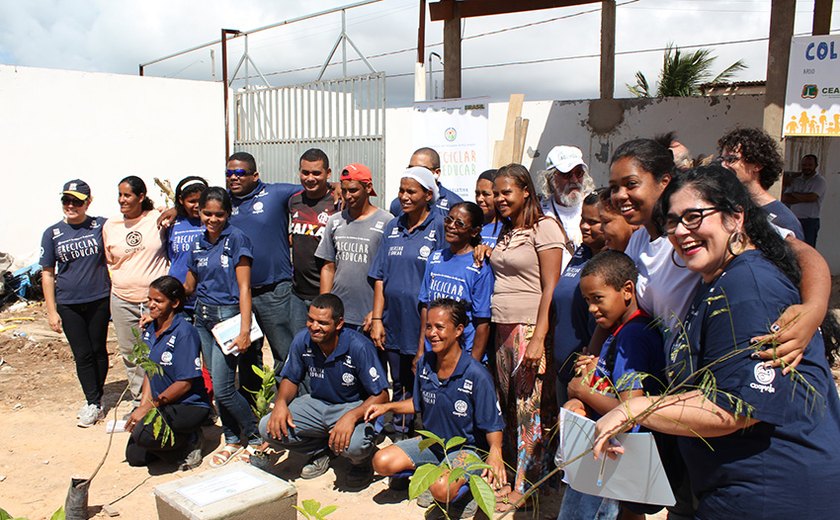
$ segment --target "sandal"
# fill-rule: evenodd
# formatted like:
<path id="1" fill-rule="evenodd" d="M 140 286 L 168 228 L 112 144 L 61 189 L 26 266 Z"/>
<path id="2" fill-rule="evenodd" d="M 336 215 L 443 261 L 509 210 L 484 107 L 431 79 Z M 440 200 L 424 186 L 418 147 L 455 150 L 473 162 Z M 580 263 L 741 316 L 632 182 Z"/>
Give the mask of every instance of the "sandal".
<path id="1" fill-rule="evenodd" d="M 499 513 L 505 513 L 509 511 L 518 512 L 532 511 L 532 501 L 530 498 L 524 502 L 518 505 L 516 505 L 522 498 L 524 494 L 513 490 L 506 495 L 497 498 L 497 502 L 495 511 Z M 511 495 L 517 495 L 515 499 Z"/>
<path id="2" fill-rule="evenodd" d="M 511 484 L 505 484 L 505 485 L 494 491 L 495 496 L 497 500 L 500 500 L 507 497 L 512 490 Z"/>
<path id="3" fill-rule="evenodd" d="M 238 456 L 238 460 L 243 462 L 250 465 L 250 458 L 252 455 L 256 455 L 259 451 L 256 446 L 252 445 L 248 445 L 248 446 L 244 448 Z"/>
<path id="4" fill-rule="evenodd" d="M 224 466 L 245 449 L 241 446 L 234 444 L 227 444 L 221 449 L 213 454 L 209 463 L 210 467 L 216 468 Z"/>

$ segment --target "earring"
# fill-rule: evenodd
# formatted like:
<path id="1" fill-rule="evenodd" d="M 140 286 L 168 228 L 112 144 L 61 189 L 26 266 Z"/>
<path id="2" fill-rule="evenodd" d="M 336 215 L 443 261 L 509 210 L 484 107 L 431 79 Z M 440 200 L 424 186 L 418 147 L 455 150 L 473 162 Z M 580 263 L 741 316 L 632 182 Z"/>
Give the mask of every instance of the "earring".
<path id="1" fill-rule="evenodd" d="M 676 261 L 676 257 L 675 256 L 676 250 L 672 248 L 671 255 L 671 260 L 674 265 L 679 268 L 683 269 L 687 267 L 686 265 L 681 265 Z"/>
<path id="2" fill-rule="evenodd" d="M 736 231 L 731 234 L 727 242 L 727 249 L 730 254 L 734 256 L 737 256 L 744 252 L 746 248 L 746 238 L 744 234 L 740 231 Z M 733 250 L 733 245 L 735 247 Z"/>

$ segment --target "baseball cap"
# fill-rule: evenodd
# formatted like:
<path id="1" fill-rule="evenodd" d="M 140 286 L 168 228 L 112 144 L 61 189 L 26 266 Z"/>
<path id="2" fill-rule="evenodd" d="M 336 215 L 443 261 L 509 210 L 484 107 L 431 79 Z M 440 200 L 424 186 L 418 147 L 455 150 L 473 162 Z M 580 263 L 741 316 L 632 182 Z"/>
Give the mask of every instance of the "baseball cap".
<path id="1" fill-rule="evenodd" d="M 371 183 L 371 196 L 377 196 L 372 185 L 372 175 L 368 167 L 359 163 L 351 163 L 344 167 L 341 172 L 340 179 L 341 181 L 348 180 Z"/>
<path id="2" fill-rule="evenodd" d="M 588 172 L 588 165 L 583 161 L 582 152 L 578 147 L 572 146 L 562 145 L 553 147 L 546 158 L 546 169 L 555 169 L 561 172 L 569 172 L 577 166 L 582 164 L 584 172 Z"/>
<path id="3" fill-rule="evenodd" d="M 80 200 L 85 201 L 90 197 L 91 193 L 89 185 L 85 182 L 79 179 L 75 179 L 67 182 L 64 185 L 62 194 L 70 195 Z"/>

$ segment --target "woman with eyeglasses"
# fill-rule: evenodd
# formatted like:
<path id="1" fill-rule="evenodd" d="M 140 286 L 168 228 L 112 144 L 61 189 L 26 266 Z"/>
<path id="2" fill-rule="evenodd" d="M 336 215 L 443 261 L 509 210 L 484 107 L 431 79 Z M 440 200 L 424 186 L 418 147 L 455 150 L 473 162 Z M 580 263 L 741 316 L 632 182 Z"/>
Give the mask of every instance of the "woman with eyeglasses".
<path id="1" fill-rule="evenodd" d="M 661 320 L 666 346 L 671 345 L 700 282 L 700 276 L 677 261 L 676 252 L 655 217 L 655 207 L 661 196 L 674 178 L 674 160 L 668 143 L 649 139 L 636 139 L 620 145 L 611 158 L 609 183 L 612 205 L 619 210 L 629 224 L 641 227 L 632 235 L 625 251 L 636 263 L 639 273 L 636 289 L 639 307 Z M 803 276 L 800 288 L 802 303 L 780 310 L 771 328 L 777 347 L 757 354 L 776 365 L 795 363 L 809 343 L 827 311 L 830 282 L 827 266 L 818 253 L 795 240 L 788 241 L 797 256 Z M 691 516 L 693 512 L 688 480 L 680 457 L 675 451 L 672 438 L 661 437 L 657 439 L 677 498 L 677 505 L 668 509 L 671 513 Z M 605 331 L 597 329 L 590 344 L 590 351 L 598 351 L 607 335 Z M 646 510 L 647 515 L 656 511 Z"/>
<path id="2" fill-rule="evenodd" d="M 118 183 L 118 199 L 121 215 L 110 219 L 103 225 L 103 240 L 112 280 L 110 310 L 121 354 L 126 368 L 130 391 L 136 407 L 140 402 L 144 371 L 131 361 L 135 337 L 131 329 L 138 329 L 141 316 L 141 307 L 147 300 L 149 283 L 168 272 L 165 231 L 158 227 L 157 222 L 160 213 L 155 209 L 152 201 L 147 195 L 147 189 L 143 180 L 136 176 L 127 176 Z"/>
<path id="3" fill-rule="evenodd" d="M 109 365 L 106 345 L 108 324 L 110 316 L 109 303 L 111 283 L 105 259 L 102 231 L 105 218 L 86 215 L 92 199 L 90 187 L 84 181 L 77 179 L 64 184 L 61 200 L 64 219 L 46 229 L 42 237 L 40 263 L 42 267 L 42 283 L 50 328 L 56 332 L 64 332 L 74 357 L 77 373 L 86 401 L 78 413 L 78 427 L 90 427 L 103 417 L 102 398 Z"/>
<path id="4" fill-rule="evenodd" d="M 442 213 L 433 209 L 439 194 L 435 177 L 430 170 L 419 166 L 406 169 L 401 178 L 398 197 L 403 213 L 389 222 L 385 227 L 382 241 L 368 275 L 374 286 L 374 298 L 370 324 L 370 336 L 375 346 L 383 352 L 383 365 L 387 364 L 391 376 L 393 401 L 399 401 L 410 397 L 414 385 L 413 362 L 418 350 L 423 350 L 423 339 L 417 334 L 420 329 L 420 313 L 418 307 L 418 296 L 426 264 L 433 251 L 443 248 L 445 243 Z M 392 419 L 396 437 L 401 440 L 411 432 L 413 421 L 413 415 L 397 415 Z"/>
<path id="5" fill-rule="evenodd" d="M 496 371 L 502 408 L 506 416 L 507 447 L 516 451 L 506 457 L 516 470 L 511 489 L 500 490 L 499 511 L 531 506 L 520 502 L 529 485 L 543 476 L 548 456 L 548 431 L 554 423 L 544 412 L 555 409 L 551 355 L 546 355 L 546 347 L 550 344 L 549 333 L 550 309 L 553 290 L 557 284 L 567 239 L 558 221 L 543 214 L 530 174 L 523 165 L 511 164 L 499 169 L 494 181 L 495 206 L 499 220 L 503 223 L 498 242 L 489 260 L 496 277 L 492 299 L 492 320 L 496 327 Z"/>
<path id="6" fill-rule="evenodd" d="M 490 299 L 493 291 L 494 275 L 488 263 L 484 261 L 478 268 L 474 264 L 474 248 L 481 243 L 481 231 L 484 218 L 481 208 L 473 202 L 461 202 L 455 204 L 444 219 L 444 235 L 449 247 L 433 252 L 427 262 L 419 294 L 420 310 L 420 333 L 424 336 L 428 303 L 441 298 L 449 298 L 463 303 L 467 311 L 467 321 L 463 335 L 463 349 L 480 362 L 486 361 L 485 351 L 489 337 L 491 309 Z M 428 344 L 425 348 L 419 349 L 414 361 L 415 367 L 425 351 L 431 350 Z"/>
<path id="7" fill-rule="evenodd" d="M 600 419 L 596 426 L 595 455 L 605 456 L 604 451 L 620 453 L 621 449 L 607 448 L 609 438 L 635 424 L 677 437 L 679 449 L 686 463 L 694 495 L 699 499 L 694 518 L 801 518 L 827 519 L 836 517 L 836 491 L 840 485 L 840 455 L 835 446 L 840 434 L 840 402 L 827 361 L 822 334 L 814 333 L 795 372 L 786 375 L 780 368 L 770 366 L 755 356 L 764 346 L 752 338 L 764 335 L 783 310 L 800 303 L 800 267 L 788 242 L 781 237 L 733 173 L 719 166 L 701 167 L 674 177 L 664 190 L 658 203 L 657 219 L 675 253 L 674 261 L 703 279 L 679 333 L 670 347 L 668 376 L 673 395 L 633 397 Z"/>

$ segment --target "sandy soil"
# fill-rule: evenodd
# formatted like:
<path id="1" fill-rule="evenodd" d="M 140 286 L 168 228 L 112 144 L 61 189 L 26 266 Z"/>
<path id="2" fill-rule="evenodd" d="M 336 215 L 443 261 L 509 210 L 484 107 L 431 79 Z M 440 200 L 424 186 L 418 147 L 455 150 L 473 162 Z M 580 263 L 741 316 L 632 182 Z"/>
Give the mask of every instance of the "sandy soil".
<path id="1" fill-rule="evenodd" d="M 0 467 L 0 507 L 17 516 L 26 516 L 33 520 L 47 518 L 63 503 L 72 476 L 88 477 L 105 453 L 108 437 L 103 423 L 88 429 L 76 427 L 76 414 L 84 400 L 76 377 L 73 359 L 64 337 L 49 330 L 42 305 L 35 305 L 18 312 L 0 314 L 0 328 L 17 325 L 0 333 Z M 147 468 L 131 468 L 124 462 L 124 449 L 128 433 L 115 434 L 113 444 L 102 469 L 90 486 L 90 517 L 106 518 L 102 505 L 111 504 L 124 519 L 151 519 L 157 517 L 153 489 L 156 485 L 209 469 L 209 455 L 220 446 L 221 432 L 218 427 L 204 428 L 205 460 L 200 467 L 189 472 L 179 472 L 172 466 L 157 464 Z M 369 515 L 396 520 L 423 519 L 423 510 L 408 501 L 406 492 L 389 491 L 386 479 L 378 479 L 368 488 L 360 492 L 344 491 L 336 480 L 336 467 L 340 475 L 347 462 L 335 459 L 329 472 L 321 477 L 308 481 L 297 478 L 304 461 L 284 456 L 276 461 L 271 473 L 293 482 L 298 490 L 298 500 L 317 499 L 324 505 L 335 504 L 340 508 L 328 518 L 335 520 L 362 518 Z M 121 359 L 114 354 L 116 344 L 112 331 L 108 348 L 112 354 L 104 404 L 113 418 L 116 401 L 125 387 L 125 374 Z M 560 496 L 554 494 L 542 498 L 540 513 L 518 513 L 515 518 L 556 518 Z M 116 411 L 119 417 L 128 410 L 123 403 Z M 13 321 L 19 318 L 31 318 L 33 321 Z"/>
<path id="2" fill-rule="evenodd" d="M 77 380 L 72 356 L 64 337 L 49 330 L 42 305 L 37 304 L 20 311 L 0 313 L 0 460 L 0 507 L 15 515 L 38 519 L 48 518 L 63 502 L 72 476 L 88 477 L 105 453 L 108 438 L 103 423 L 88 429 L 76 427 L 76 412 L 83 403 L 83 396 Z M 423 510 L 408 502 L 406 492 L 389 491 L 386 479 L 379 479 L 363 492 L 342 491 L 341 479 L 336 483 L 336 468 L 340 476 L 347 463 L 342 460 L 333 461 L 331 470 L 322 477 L 308 481 L 297 478 L 304 460 L 275 457 L 272 473 L 294 483 L 298 490 L 298 500 L 317 499 L 324 505 L 335 504 L 340 508 L 328 518 L 335 520 L 362 518 L 369 515 L 396 520 L 423 519 Z M 125 519 L 157 518 L 152 488 L 159 484 L 208 470 L 209 456 L 199 468 L 188 472 L 178 472 L 175 467 L 159 464 L 146 468 L 131 468 L 123 461 L 127 433 L 114 435 L 113 445 L 101 471 L 92 484 L 90 492 L 90 515 L 105 518 L 102 506 L 109 504 Z M 116 401 L 125 387 L 125 375 L 121 359 L 114 354 L 116 344 L 112 330 L 108 348 L 112 354 L 104 404 L 113 418 Z M 541 507 L 537 513 L 518 513 L 516 519 L 552 519 L 556 517 L 560 497 L 556 492 L 541 498 Z M 220 446 L 221 432 L 218 427 L 204 428 L 204 452 L 209 455 Z M 840 307 L 840 276 L 833 279 L 832 308 Z M 116 412 L 119 417 L 128 410 L 124 403 Z M 666 518 L 661 512 L 650 519 Z M 265 359 L 271 358 L 266 348 Z M 836 380 L 840 370 L 834 370 Z"/>

